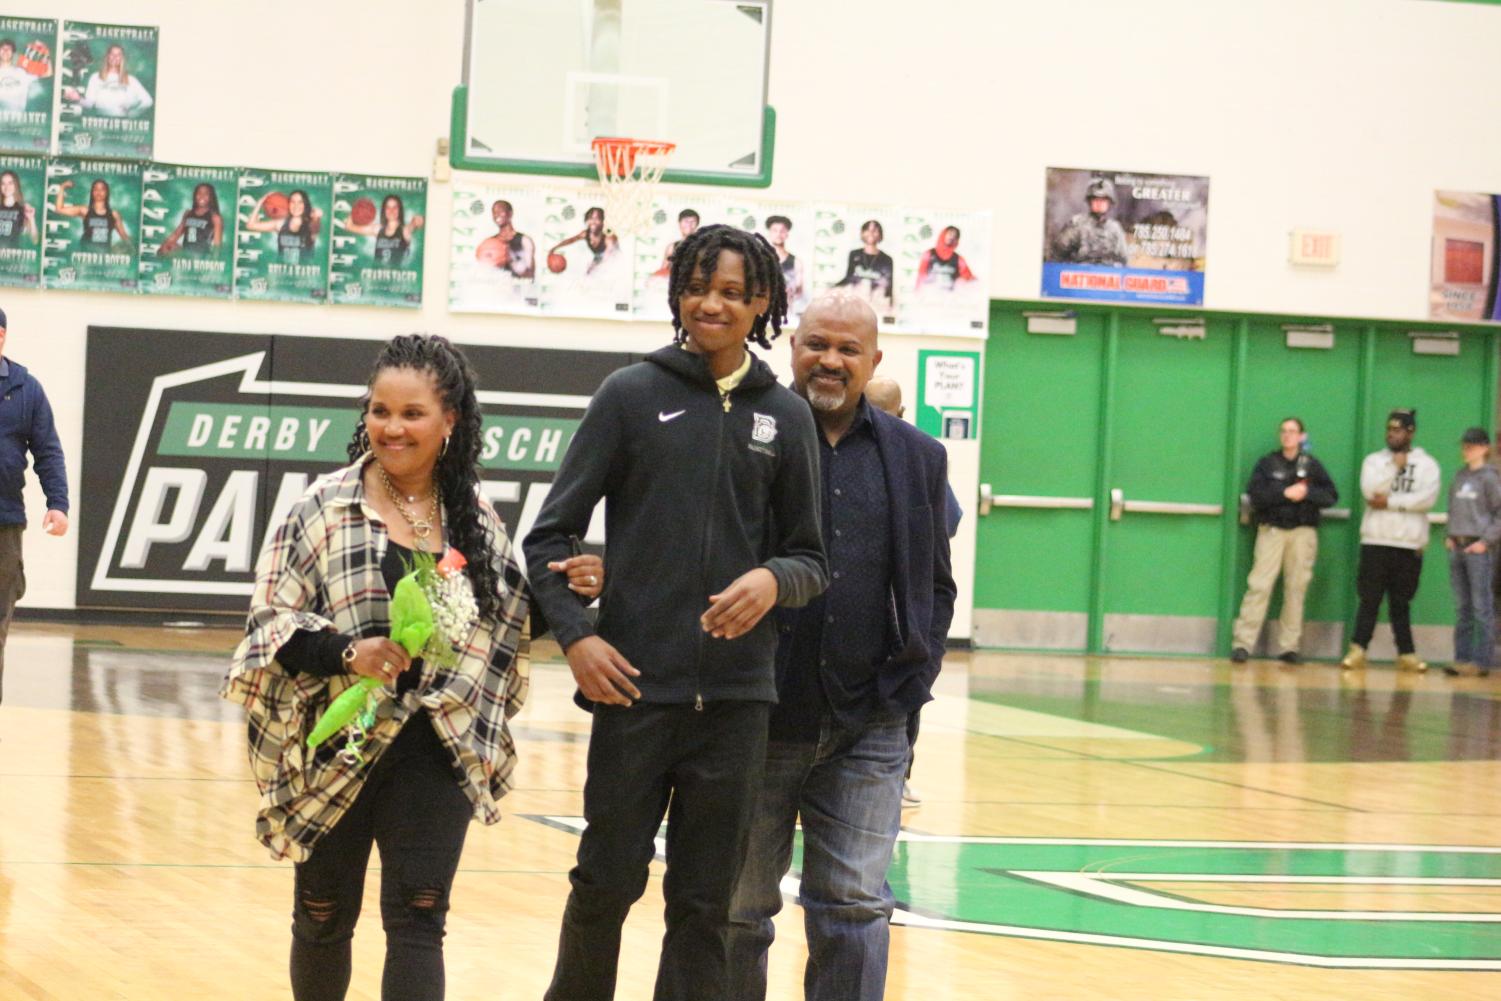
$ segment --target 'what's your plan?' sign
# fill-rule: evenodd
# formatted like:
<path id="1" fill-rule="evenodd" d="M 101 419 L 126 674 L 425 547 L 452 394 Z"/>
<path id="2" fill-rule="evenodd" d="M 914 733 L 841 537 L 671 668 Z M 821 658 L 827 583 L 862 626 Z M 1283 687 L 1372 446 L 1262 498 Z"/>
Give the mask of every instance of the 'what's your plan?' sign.
<path id="1" fill-rule="evenodd" d="M 77 602 L 80 606 L 241 611 L 251 593 L 255 561 L 263 540 L 317 477 L 344 465 L 371 366 L 381 346 L 380 341 L 97 328 L 89 328 Z M 517 542 L 530 527 L 593 392 L 606 374 L 633 359 L 623 353 L 464 346 L 479 379 L 483 422 L 481 457 L 483 488 Z"/>

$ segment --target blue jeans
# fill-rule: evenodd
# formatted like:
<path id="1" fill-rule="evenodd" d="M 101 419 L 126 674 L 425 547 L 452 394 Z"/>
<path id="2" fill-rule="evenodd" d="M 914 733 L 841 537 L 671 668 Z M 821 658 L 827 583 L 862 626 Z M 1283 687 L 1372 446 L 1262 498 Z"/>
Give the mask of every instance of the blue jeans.
<path id="1" fill-rule="evenodd" d="M 806 1001 L 879 1001 L 884 995 L 893 898 L 885 880 L 900 826 L 901 792 L 910 749 L 906 716 L 886 716 L 849 731 L 824 719 L 817 742 L 768 742 L 765 772 L 745 862 L 732 900 L 729 942 L 729 997 L 742 1001 L 762 1001 L 766 997 L 767 955 L 774 937 L 773 916 L 783 908 L 779 883 L 791 866 L 796 819 L 801 815 L 803 838 L 800 896 L 809 955 L 803 983 Z"/>
<path id="2" fill-rule="evenodd" d="M 1493 553 L 1489 550 L 1483 553 L 1450 552 L 1450 577 L 1456 611 L 1454 642 L 1456 662 L 1474 663 L 1480 670 L 1490 670 L 1494 665 L 1494 651 L 1496 640 L 1496 625 L 1492 587 Z"/>

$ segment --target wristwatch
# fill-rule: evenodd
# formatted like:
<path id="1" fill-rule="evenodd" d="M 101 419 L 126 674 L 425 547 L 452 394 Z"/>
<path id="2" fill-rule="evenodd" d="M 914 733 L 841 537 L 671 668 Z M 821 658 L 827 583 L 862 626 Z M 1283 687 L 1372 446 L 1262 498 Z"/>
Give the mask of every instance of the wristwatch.
<path id="1" fill-rule="evenodd" d="M 340 653 L 340 659 L 346 671 L 352 672 L 356 656 L 355 642 L 351 641 Z"/>

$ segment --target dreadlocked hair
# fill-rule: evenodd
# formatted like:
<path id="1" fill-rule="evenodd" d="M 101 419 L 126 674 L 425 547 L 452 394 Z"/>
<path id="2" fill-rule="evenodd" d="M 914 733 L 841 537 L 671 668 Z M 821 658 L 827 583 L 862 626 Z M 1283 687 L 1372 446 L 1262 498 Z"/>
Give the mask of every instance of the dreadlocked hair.
<path id="1" fill-rule="evenodd" d="M 347 451 L 352 463 L 372 448 L 363 416 L 370 410 L 371 389 L 379 375 L 387 369 L 407 369 L 430 374 L 443 407 L 457 415 L 452 433 L 436 464 L 434 476 L 440 495 L 450 543 L 468 560 L 464 572 L 469 578 L 481 618 L 495 620 L 500 608 L 500 576 L 492 562 L 493 534 L 480 517 L 477 466 L 481 446 L 482 420 L 476 394 L 476 376 L 462 352 L 444 337 L 410 334 L 395 337 L 387 343 L 375 361 L 361 403 L 361 414 Z"/>
<path id="2" fill-rule="evenodd" d="M 687 338 L 680 316 L 680 299 L 695 277 L 709 282 L 716 270 L 721 251 L 733 251 L 743 258 L 749 295 L 767 295 L 769 302 L 767 310 L 755 319 L 748 339 L 767 350 L 779 335 L 788 311 L 786 283 L 776 251 L 764 237 L 732 226 L 715 224 L 699 228 L 680 243 L 673 255 L 668 295 L 676 343 L 684 343 Z"/>

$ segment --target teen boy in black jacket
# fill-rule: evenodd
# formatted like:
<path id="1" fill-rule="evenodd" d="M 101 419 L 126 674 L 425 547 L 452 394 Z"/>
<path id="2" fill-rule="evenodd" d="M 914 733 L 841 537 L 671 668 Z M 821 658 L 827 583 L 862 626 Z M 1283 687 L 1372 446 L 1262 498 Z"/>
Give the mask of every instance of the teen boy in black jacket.
<path id="1" fill-rule="evenodd" d="M 622 922 L 645 886 L 659 824 L 667 814 L 666 926 L 654 998 L 704 1001 L 724 996 L 728 909 L 763 768 L 770 706 L 775 700 L 776 627 L 765 615 L 773 606 L 800 607 L 826 588 L 827 570 L 820 532 L 818 450 L 811 410 L 746 349 L 747 338 L 768 348 L 786 314 L 786 291 L 776 253 L 763 238 L 726 226 L 709 226 L 687 238 L 674 256 L 668 295 L 678 342 L 606 378 L 590 405 L 525 546 L 536 596 L 594 713 L 584 796 L 585 820 L 548 1001 L 584 1001 L 613 998 Z M 545 566 L 568 557 L 570 536 L 583 536 L 598 499 L 605 498 L 609 569 L 597 627 L 590 627 L 573 592 L 555 584 Z"/>

